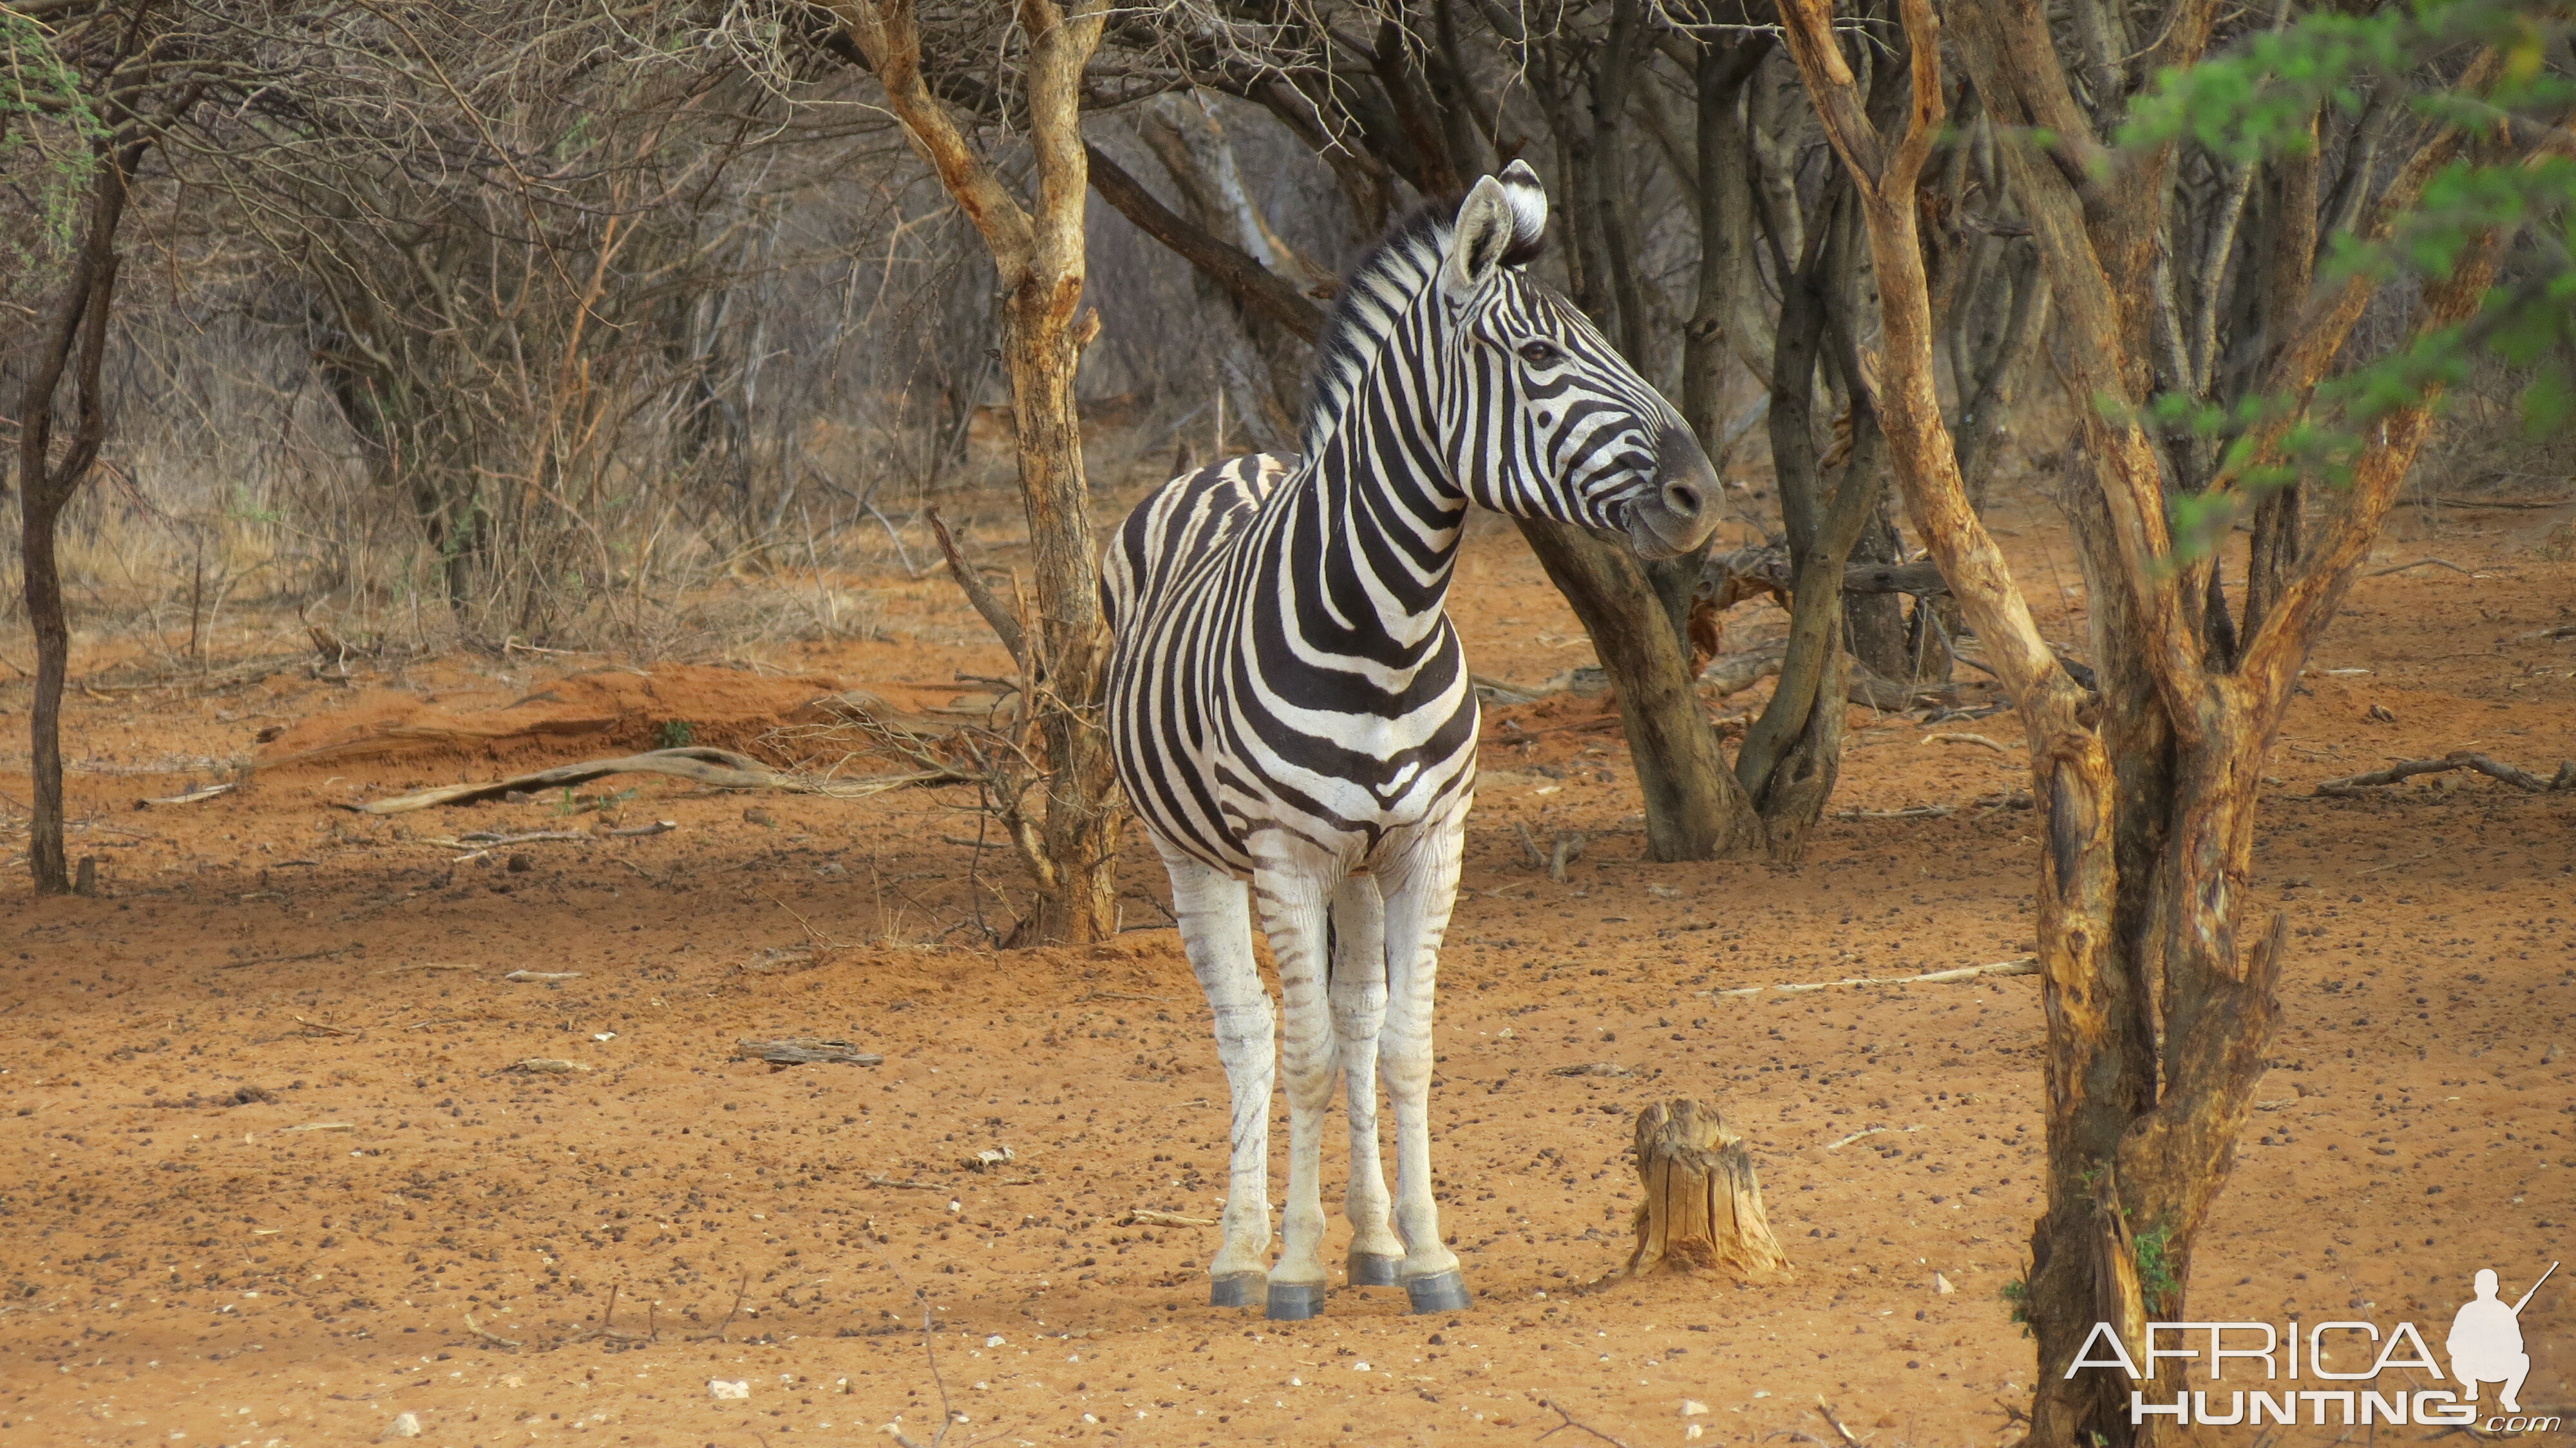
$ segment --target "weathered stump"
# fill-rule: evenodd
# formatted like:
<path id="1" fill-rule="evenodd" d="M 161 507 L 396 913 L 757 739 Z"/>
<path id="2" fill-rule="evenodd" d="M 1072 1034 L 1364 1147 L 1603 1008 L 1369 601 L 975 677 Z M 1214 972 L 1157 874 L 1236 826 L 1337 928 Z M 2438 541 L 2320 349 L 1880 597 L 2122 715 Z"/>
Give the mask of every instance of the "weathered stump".
<path id="1" fill-rule="evenodd" d="M 1726 1271 L 1747 1279 L 1788 1271 L 1789 1264 L 1767 1220 L 1756 1173 L 1743 1141 L 1715 1111 L 1685 1098 L 1646 1107 L 1636 1122 L 1636 1152 L 1644 1198 L 1633 1217 L 1636 1244 L 1626 1271 L 1634 1278 L 1661 1269 L 1687 1272 Z"/>

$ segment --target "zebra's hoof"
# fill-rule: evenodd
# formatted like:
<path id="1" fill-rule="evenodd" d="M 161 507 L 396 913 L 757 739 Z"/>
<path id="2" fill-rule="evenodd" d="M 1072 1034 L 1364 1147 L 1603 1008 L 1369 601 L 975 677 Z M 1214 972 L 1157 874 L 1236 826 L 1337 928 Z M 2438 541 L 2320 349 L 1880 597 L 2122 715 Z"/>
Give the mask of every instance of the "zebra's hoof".
<path id="1" fill-rule="evenodd" d="M 1402 1257 L 1370 1254 L 1354 1251 L 1349 1254 L 1346 1261 L 1347 1281 L 1352 1287 L 1382 1287 L 1399 1285 Z"/>
<path id="2" fill-rule="evenodd" d="M 1265 1281 L 1265 1275 L 1259 1271 L 1234 1273 L 1212 1278 L 1209 1304 L 1214 1307 L 1247 1307 L 1253 1305 Z"/>
<path id="3" fill-rule="evenodd" d="M 1268 1287 L 1266 1317 L 1274 1321 L 1294 1321 L 1311 1319 L 1321 1314 L 1327 1290 L 1323 1284 L 1270 1283 Z"/>
<path id="4" fill-rule="evenodd" d="M 1466 1310 L 1471 1304 L 1471 1298 L 1458 1269 L 1450 1270 L 1415 1278 L 1405 1283 L 1411 1312 L 1417 1315 Z"/>

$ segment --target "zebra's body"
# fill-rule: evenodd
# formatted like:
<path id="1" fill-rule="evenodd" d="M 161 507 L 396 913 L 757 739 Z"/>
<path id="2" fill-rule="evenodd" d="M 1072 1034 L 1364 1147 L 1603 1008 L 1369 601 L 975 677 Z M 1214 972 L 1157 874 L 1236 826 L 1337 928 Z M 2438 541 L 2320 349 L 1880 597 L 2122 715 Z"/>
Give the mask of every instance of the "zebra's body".
<path id="1" fill-rule="evenodd" d="M 1457 883 L 1465 815 L 1472 797 L 1478 713 L 1461 648 L 1443 608 L 1469 502 L 1625 533 L 1641 550 L 1664 556 L 1703 544 L 1713 520 L 1714 474 L 1678 416 L 1568 304 L 1518 270 L 1543 231 L 1547 204 L 1534 174 L 1519 164 L 1481 182 L 1453 215 L 1428 211 L 1400 226 L 1350 277 L 1322 343 L 1302 459 L 1242 458 L 1171 482 L 1131 514 L 1103 568 L 1114 638 L 1108 716 L 1123 783 L 1170 871 L 1186 949 L 1210 1001 L 1234 1099 L 1233 1162 L 1213 1299 L 1243 1304 L 1268 1255 L 1267 1114 L 1274 1073 L 1284 1069 L 1292 1121 L 1283 1256 L 1267 1274 L 1272 1317 L 1310 1316 L 1323 1296 L 1320 1136 L 1338 1068 L 1349 1084 L 1354 1283 L 1405 1282 L 1419 1311 L 1464 1306 L 1456 1259 L 1442 1243 L 1430 1189 L 1427 1111 L 1435 963 Z M 1256 904 L 1279 966 L 1285 1026 L 1273 1055 L 1271 1007 L 1254 965 L 1249 929 Z M 1375 1138 L 1379 1065 L 1397 1118 L 1398 1180 L 1393 1223 Z"/>

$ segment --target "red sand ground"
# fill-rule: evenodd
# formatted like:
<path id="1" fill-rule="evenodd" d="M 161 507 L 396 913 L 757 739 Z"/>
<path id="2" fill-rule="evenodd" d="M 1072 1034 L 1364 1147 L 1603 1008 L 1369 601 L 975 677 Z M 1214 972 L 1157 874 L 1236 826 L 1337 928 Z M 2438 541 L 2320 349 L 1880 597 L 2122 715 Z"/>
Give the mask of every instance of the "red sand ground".
<path id="1" fill-rule="evenodd" d="M 2040 1019 L 2031 979 L 1730 997 L 1731 988 L 1986 963 L 2026 949 L 2033 861 L 2019 752 L 1926 744 L 1912 720 L 1859 716 L 1835 809 L 1954 805 L 1946 818 L 1828 820 L 1799 866 L 1648 864 L 1616 729 L 1566 729 L 1491 747 L 1446 966 L 1434 1152 L 1476 1308 L 1417 1320 L 1394 1290 L 1338 1291 L 1322 1320 L 1285 1326 L 1203 1304 L 1210 1229 L 1121 1225 L 1131 1207 L 1212 1218 L 1222 1186 L 1224 1083 L 1174 934 L 1136 927 L 1110 947 L 992 954 L 970 944 L 1019 889 L 1006 857 L 961 846 L 974 821 L 917 792 L 847 804 L 639 780 L 618 821 L 676 820 L 667 835 L 526 845 L 526 871 L 444 842 L 467 830 L 563 828 L 556 800 L 370 819 L 336 803 L 652 743 L 675 717 L 737 744 L 823 689 L 862 683 L 916 708 L 997 662 L 943 584 L 879 579 L 883 640 L 781 653 L 767 672 L 446 658 L 336 686 L 292 667 L 221 690 L 75 691 L 76 853 L 103 857 L 105 896 L 0 908 L 0 1386 L 0 1442 L 294 1448 L 373 1441 L 410 1412 L 426 1445 L 871 1443 L 890 1420 L 926 1442 L 947 1404 L 960 1442 L 1531 1444 L 1564 1410 L 1632 1447 L 1830 1433 L 1816 1399 L 1876 1444 L 1995 1443 L 2027 1397 L 2032 1357 L 1999 1291 L 2021 1274 L 2038 1192 Z M 2314 784 L 2398 757 L 2478 747 L 2546 774 L 2576 752 L 2576 643 L 2533 636 L 2571 617 L 2576 571 L 2526 547 L 2550 516 L 2425 536 L 2410 517 L 2381 562 L 2437 551 L 2478 576 L 2431 567 L 2365 581 L 2317 659 L 2276 755 L 2250 908 L 2286 907 L 2297 931 L 2278 1056 L 2192 1283 L 2197 1316 L 2413 1319 L 2437 1342 L 2476 1267 L 2498 1267 L 2511 1294 L 2576 1243 L 2576 801 L 2449 775 L 2360 801 L 2312 798 Z M 1623 1260 L 1634 1112 L 1680 1094 L 1715 1102 L 1749 1135 L 1795 1276 L 1760 1288 L 1672 1279 L 1588 1288 Z M 1456 602 L 1479 671 L 1533 682 L 1590 659 L 1578 629 L 1506 529 L 1473 540 Z M 255 752 L 287 756 L 389 721 L 491 721 L 593 720 L 548 742 L 317 755 L 207 803 L 135 809 Z M 2564 1275 L 2527 1310 L 2528 1408 L 2576 1405 L 2576 1283 Z M 2014 542 L 2043 617 L 2073 641 L 2074 566 L 2037 517 Z M 886 1063 L 777 1070 L 733 1058 L 740 1036 L 847 1036 Z M 1589 838 L 1564 885 L 1529 867 L 1513 826 Z M 1152 923 L 1162 882 L 1141 848 L 1129 855 L 1129 925 Z M 1585 720 L 1593 700 L 1507 710 L 1533 728 Z M 529 1056 L 580 1062 L 571 1076 L 508 1072 Z M 563 984 L 506 984 L 516 968 L 580 973 Z M 1736 647 L 1780 623 L 1743 609 Z M 1628 1075 L 1551 1075 L 1605 1061 Z"/>

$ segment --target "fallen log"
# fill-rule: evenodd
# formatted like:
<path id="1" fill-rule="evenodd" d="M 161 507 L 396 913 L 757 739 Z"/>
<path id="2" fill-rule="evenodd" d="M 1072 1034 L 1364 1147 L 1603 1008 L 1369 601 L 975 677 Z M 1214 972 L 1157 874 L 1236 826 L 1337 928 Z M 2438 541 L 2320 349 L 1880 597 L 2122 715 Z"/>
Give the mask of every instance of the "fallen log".
<path id="1" fill-rule="evenodd" d="M 573 786 L 617 774 L 646 773 L 678 777 L 716 788 L 761 789 L 828 795 L 837 798 L 859 798 L 906 786 L 961 781 L 963 774 L 942 770 L 921 770 L 900 774 L 826 783 L 771 769 L 746 756 L 715 748 L 689 747 L 569 764 L 491 782 L 444 786 L 386 799 L 343 806 L 356 812 L 381 815 L 494 799 L 512 793 Z"/>

